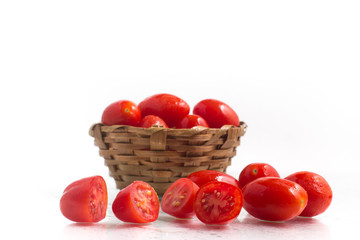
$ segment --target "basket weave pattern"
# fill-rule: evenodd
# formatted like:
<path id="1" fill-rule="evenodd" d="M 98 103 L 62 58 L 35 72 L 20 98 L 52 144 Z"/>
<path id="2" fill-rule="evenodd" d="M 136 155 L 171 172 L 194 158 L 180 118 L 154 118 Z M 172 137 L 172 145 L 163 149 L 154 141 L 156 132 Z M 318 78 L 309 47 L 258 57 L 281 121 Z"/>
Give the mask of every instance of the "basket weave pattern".
<path id="1" fill-rule="evenodd" d="M 241 121 L 238 127 L 226 125 L 219 129 L 199 127 L 188 129 L 176 129 L 156 127 L 146 128 L 142 128 L 122 125 L 106 126 L 100 123 L 95 124 L 91 126 L 89 134 L 95 139 L 95 145 L 99 147 L 99 153 L 105 160 L 105 165 L 108 166 L 110 174 L 115 180 L 117 188 L 122 189 L 131 183 L 135 180 L 147 181 L 161 196 L 171 184 L 178 179 L 187 176 L 193 172 L 210 169 L 225 172 L 226 168 L 231 164 L 231 160 L 236 154 L 236 147 L 240 145 L 240 137 L 244 135 L 247 125 Z"/>

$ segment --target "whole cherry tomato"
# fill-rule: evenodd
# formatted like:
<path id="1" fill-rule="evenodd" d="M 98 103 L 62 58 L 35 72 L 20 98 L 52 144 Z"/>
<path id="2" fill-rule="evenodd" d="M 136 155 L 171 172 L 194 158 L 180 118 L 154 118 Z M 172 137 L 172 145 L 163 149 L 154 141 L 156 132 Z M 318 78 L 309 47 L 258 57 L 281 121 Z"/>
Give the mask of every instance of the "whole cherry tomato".
<path id="1" fill-rule="evenodd" d="M 306 191 L 298 184 L 288 180 L 275 177 L 262 177 L 264 178 L 259 178 L 249 183 L 243 188 L 244 206 L 245 210 L 254 217 L 264 220 L 273 221 L 283 221 L 292 219 L 299 215 L 307 205 L 308 197 Z"/>
<path id="2" fill-rule="evenodd" d="M 239 183 L 242 189 L 247 183 L 248 183 L 258 178 L 265 177 L 280 177 L 278 173 L 275 168 L 268 164 L 264 163 L 252 163 L 248 165 L 242 170 L 242 171 L 239 176 Z"/>
<path id="3" fill-rule="evenodd" d="M 209 224 L 226 224 L 231 222 L 235 220 L 240 213 L 242 208 L 243 202 L 243 196 L 241 190 L 239 188 L 227 183 L 214 181 L 215 182 L 210 182 L 202 186 L 197 192 L 195 196 L 194 205 L 194 210 L 198 219 L 204 223 Z"/>
<path id="4" fill-rule="evenodd" d="M 294 182 L 295 182 L 303 187 L 307 191 L 308 197 L 308 203 L 306 207 L 300 216 L 311 217 L 318 215 L 324 212 L 329 206 L 332 200 L 332 196 L 333 196 L 331 188 L 327 181 L 323 177 L 318 174 L 312 172 L 304 171 L 300 171 L 302 172 L 297 172 L 288 176 L 288 177 L 284 178 Z"/>
<path id="5" fill-rule="evenodd" d="M 195 195 L 199 188 L 196 184 L 189 179 L 185 178 L 181 178 L 176 181 L 167 189 L 162 198 L 161 203 L 161 209 L 166 213 L 175 217 L 180 218 L 192 218 L 195 214 L 193 206 L 194 200 Z"/>
<path id="6" fill-rule="evenodd" d="M 144 117 L 143 117 L 139 124 L 139 127 L 148 128 L 153 126 L 154 125 L 161 126 L 165 128 L 169 128 L 168 127 L 164 120 L 157 116 L 152 115 L 148 115 Z"/>
<path id="7" fill-rule="evenodd" d="M 115 216 L 122 221 L 126 222 L 137 223 L 148 223 L 157 220 L 159 213 L 160 206 L 159 201 L 157 194 L 153 188 L 149 184 L 142 181 L 135 181 L 129 185 L 118 193 L 112 205 L 112 209 Z"/>
<path id="8" fill-rule="evenodd" d="M 163 93 L 165 94 L 157 94 L 149 97 L 142 101 L 138 105 L 143 116 L 152 115 L 158 116 L 164 120 L 170 128 L 177 126 L 175 125 L 188 114 L 190 110 L 189 105 L 185 101 L 178 97 L 173 95 Z"/>
<path id="9" fill-rule="evenodd" d="M 112 125 L 126 125 L 137 126 L 141 119 L 141 113 L 138 107 L 133 102 L 126 100 L 120 100 L 109 105 L 104 111 L 102 117 L 102 123 L 109 126 Z"/>
<path id="10" fill-rule="evenodd" d="M 229 106 L 226 104 L 218 100 L 212 99 L 205 99 L 196 104 L 193 110 L 193 113 L 203 117 L 211 128 L 220 128 L 224 125 L 231 125 L 238 126 L 239 124 L 239 118 L 235 111 Z"/>
<path id="11" fill-rule="evenodd" d="M 176 126 L 176 128 L 180 129 L 185 128 L 191 128 L 195 126 L 200 126 L 209 127 L 206 121 L 201 116 L 195 115 L 186 115 Z"/>
<path id="12" fill-rule="evenodd" d="M 94 176 L 81 179 L 72 183 L 66 187 L 64 191 L 60 200 L 60 209 L 63 215 L 70 220 L 77 222 L 97 222 L 105 218 L 106 214 L 108 200 L 107 189 L 106 184 L 104 180 L 101 176 Z"/>
<path id="13" fill-rule="evenodd" d="M 234 186 L 239 187 L 240 187 L 238 180 L 233 177 L 230 175 L 223 172 L 212 170 L 199 170 L 201 171 L 194 172 L 187 176 L 187 178 L 191 179 L 192 181 L 200 187 L 209 182 L 215 181 L 224 182 L 225 182 Z"/>

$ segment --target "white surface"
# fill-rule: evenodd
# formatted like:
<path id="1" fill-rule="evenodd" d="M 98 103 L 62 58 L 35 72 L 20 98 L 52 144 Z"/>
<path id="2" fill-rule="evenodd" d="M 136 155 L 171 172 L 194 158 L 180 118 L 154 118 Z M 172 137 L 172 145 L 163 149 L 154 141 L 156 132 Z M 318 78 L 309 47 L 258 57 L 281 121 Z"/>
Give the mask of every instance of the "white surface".
<path id="1" fill-rule="evenodd" d="M 359 209 L 357 202 L 359 198 L 358 174 L 360 122 L 359 102 L 360 58 L 359 1 L 177 1 L 108 1 L 104 3 L 94 1 L 1 1 L 0 6 L 0 46 L 1 162 L 1 235 L 15 239 L 39 237 L 66 239 L 108 239 L 127 238 L 140 239 L 214 238 L 221 236 L 225 238 L 271 239 L 294 238 L 338 239 L 351 236 L 357 232 Z M 192 107 L 203 98 L 216 98 L 225 101 L 236 110 L 242 120 L 248 123 L 249 129 L 228 172 L 235 176 L 249 163 L 259 161 L 271 163 L 284 177 L 295 171 L 306 170 L 317 172 L 328 180 L 334 191 L 334 200 L 328 211 L 312 220 L 301 219 L 283 224 L 268 224 L 249 218 L 243 210 L 237 222 L 220 229 L 209 228 L 198 222 L 175 222 L 163 213 L 157 222 L 143 226 L 123 224 L 110 215 L 103 222 L 88 227 L 71 223 L 60 215 L 58 204 L 61 193 L 68 183 L 80 178 L 98 174 L 104 176 L 112 193 L 117 191 L 88 133 L 89 126 L 100 120 L 102 111 L 109 103 L 121 99 L 129 99 L 138 102 L 151 94 L 169 92 L 184 98 Z"/>

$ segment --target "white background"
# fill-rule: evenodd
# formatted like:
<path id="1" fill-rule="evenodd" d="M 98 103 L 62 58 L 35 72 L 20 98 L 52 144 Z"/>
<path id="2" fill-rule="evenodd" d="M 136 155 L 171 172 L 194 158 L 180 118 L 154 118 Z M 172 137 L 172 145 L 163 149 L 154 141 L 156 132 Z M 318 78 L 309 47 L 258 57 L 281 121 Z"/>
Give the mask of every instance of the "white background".
<path id="1" fill-rule="evenodd" d="M 297 238 L 316 236 L 320 239 L 338 239 L 345 234 L 352 236 L 359 221 L 356 217 L 360 212 L 357 203 L 360 192 L 356 175 L 358 174 L 360 122 L 359 100 L 360 62 L 360 3 L 356 1 L 337 1 L 0 1 L 0 33 L 1 175 L 1 234 L 9 238 L 40 237 L 66 239 L 107 239 L 124 237 L 131 228 L 131 238 L 176 239 L 189 232 L 199 239 L 220 236 L 237 239 L 243 235 L 249 238 Z M 115 100 L 128 99 L 137 103 L 150 95 L 163 92 L 172 93 L 186 100 L 191 107 L 204 98 L 215 98 L 228 103 L 249 126 L 228 172 L 236 177 L 244 166 L 252 162 L 268 162 L 284 177 L 296 171 L 305 170 L 316 172 L 325 177 L 333 188 L 334 200 L 328 211 L 307 223 L 295 221 L 281 225 L 267 225 L 250 218 L 243 209 L 237 222 L 224 229 L 208 229 L 194 219 L 196 227 L 173 223 L 166 215 L 153 224 L 134 228 L 115 220 L 109 211 L 109 218 L 94 226 L 79 226 L 62 217 L 58 207 L 58 200 L 67 184 L 80 178 L 93 175 L 103 175 L 108 185 L 110 202 L 117 190 L 88 132 L 91 125 L 100 120 L 103 109 Z"/>

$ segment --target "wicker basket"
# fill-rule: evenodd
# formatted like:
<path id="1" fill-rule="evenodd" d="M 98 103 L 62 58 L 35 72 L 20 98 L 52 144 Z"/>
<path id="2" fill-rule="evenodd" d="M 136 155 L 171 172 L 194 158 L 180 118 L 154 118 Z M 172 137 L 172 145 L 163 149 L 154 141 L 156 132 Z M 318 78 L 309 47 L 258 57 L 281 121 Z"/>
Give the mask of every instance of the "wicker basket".
<path id="1" fill-rule="evenodd" d="M 240 137 L 244 135 L 248 125 L 241 121 L 238 127 L 226 125 L 219 129 L 212 128 L 196 127 L 189 129 L 175 129 L 158 127 L 144 128 L 121 125 L 108 126 L 98 123 L 91 126 L 89 133 L 95 140 L 95 145 L 99 147 L 101 156 L 105 159 L 105 165 L 109 167 L 110 174 L 115 180 L 117 188 L 122 189 L 131 183 L 135 180 L 140 180 L 148 183 L 153 186 L 157 193 L 161 196 L 172 183 L 181 177 L 185 177 L 196 171 L 210 169 L 225 172 L 226 168 L 231 164 L 231 159 L 236 155 L 236 147 L 240 145 Z"/>

